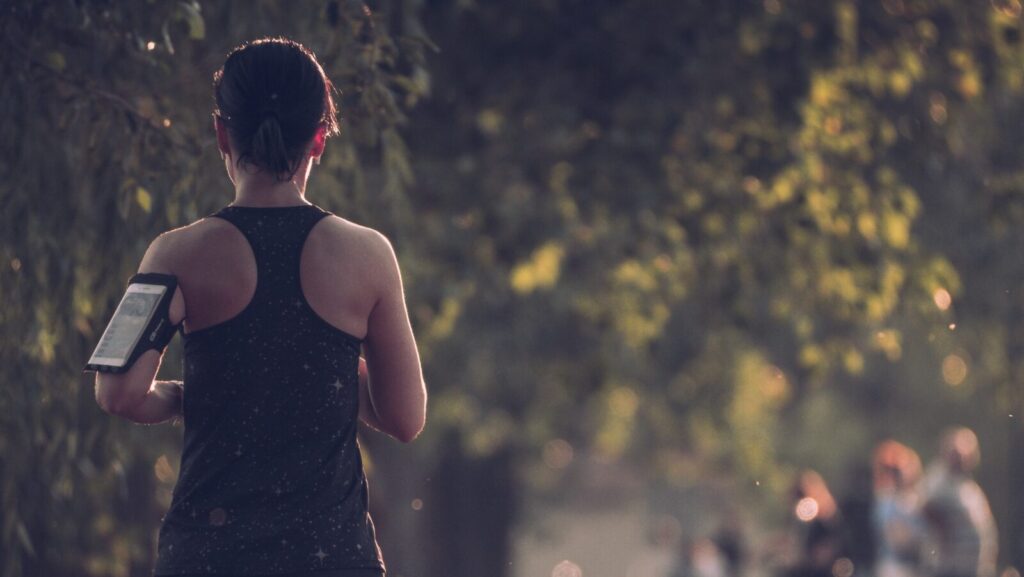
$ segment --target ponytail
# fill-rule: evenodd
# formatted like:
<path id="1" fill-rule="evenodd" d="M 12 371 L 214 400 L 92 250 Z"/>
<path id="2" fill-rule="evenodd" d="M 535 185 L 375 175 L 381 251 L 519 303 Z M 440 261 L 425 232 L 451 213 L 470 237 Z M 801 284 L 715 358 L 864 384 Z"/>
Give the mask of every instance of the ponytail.
<path id="1" fill-rule="evenodd" d="M 254 135 L 247 155 L 245 160 L 263 168 L 274 174 L 288 173 L 290 179 L 297 167 L 293 168 L 282 133 L 280 121 L 276 113 L 270 112 L 263 118 Z"/>

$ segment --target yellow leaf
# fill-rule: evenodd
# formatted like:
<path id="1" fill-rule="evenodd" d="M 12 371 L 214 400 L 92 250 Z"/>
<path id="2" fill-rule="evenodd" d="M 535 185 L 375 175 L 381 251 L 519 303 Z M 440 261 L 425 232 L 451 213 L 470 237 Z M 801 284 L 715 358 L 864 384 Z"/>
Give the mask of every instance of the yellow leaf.
<path id="1" fill-rule="evenodd" d="M 62 72 L 66 66 L 66 60 L 63 54 L 58 51 L 52 51 L 47 54 L 46 61 L 56 72 Z"/>
<path id="2" fill-rule="evenodd" d="M 136 200 L 140 207 L 147 213 L 151 212 L 152 204 L 152 198 L 150 192 L 143 187 L 139 186 L 136 190 Z"/>
<path id="3" fill-rule="evenodd" d="M 548 242 L 535 251 L 529 260 L 518 264 L 511 272 L 510 279 L 513 289 L 520 294 L 526 294 L 538 289 L 545 289 L 553 287 L 557 282 L 559 277 L 564 250 L 557 242 Z"/>

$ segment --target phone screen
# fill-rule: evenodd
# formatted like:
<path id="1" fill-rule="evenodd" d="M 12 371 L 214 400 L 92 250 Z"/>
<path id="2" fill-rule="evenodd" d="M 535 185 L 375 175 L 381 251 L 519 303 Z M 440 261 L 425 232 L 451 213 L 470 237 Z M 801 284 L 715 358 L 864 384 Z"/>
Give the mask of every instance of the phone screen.
<path id="1" fill-rule="evenodd" d="M 91 364 L 121 367 L 125 365 L 132 351 L 142 336 L 158 306 L 162 297 L 167 290 L 167 286 L 137 283 L 130 285 L 102 336 L 89 362 Z"/>

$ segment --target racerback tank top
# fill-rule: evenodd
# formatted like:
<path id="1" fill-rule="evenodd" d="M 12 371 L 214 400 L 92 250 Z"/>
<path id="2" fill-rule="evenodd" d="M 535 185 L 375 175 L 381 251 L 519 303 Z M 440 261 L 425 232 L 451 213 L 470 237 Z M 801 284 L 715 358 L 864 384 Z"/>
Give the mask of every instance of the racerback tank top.
<path id="1" fill-rule="evenodd" d="M 328 323 L 312 309 L 303 294 L 300 281 L 300 255 L 307 236 L 318 221 L 332 213 L 312 204 L 280 207 L 245 207 L 228 205 L 212 215 L 237 226 L 253 250 L 257 271 L 256 291 L 246 308 L 227 321 L 184 334 L 183 447 L 179 474 L 170 506 L 160 525 L 155 576 L 220 575 L 344 577 L 383 576 L 384 566 L 368 509 L 368 489 L 356 436 L 358 416 L 358 363 L 361 340 Z"/>

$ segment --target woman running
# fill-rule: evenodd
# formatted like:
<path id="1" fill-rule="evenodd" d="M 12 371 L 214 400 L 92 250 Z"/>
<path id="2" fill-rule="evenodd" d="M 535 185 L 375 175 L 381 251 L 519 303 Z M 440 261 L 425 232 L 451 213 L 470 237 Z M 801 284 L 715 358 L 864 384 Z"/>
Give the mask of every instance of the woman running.
<path id="1" fill-rule="evenodd" d="M 173 274 L 178 282 L 170 310 L 170 323 L 180 324 L 184 342 L 184 381 L 154 381 L 163 353 L 149 349 L 123 374 L 97 373 L 97 401 L 106 411 L 139 423 L 156 423 L 183 417 L 184 441 L 178 480 L 160 529 L 155 575 L 163 577 L 257 575 L 328 577 L 381 577 L 386 572 L 367 507 L 368 490 L 356 437 L 358 420 L 405 443 L 417 437 L 425 422 L 426 394 L 417 348 L 409 321 L 396 257 L 388 240 L 378 232 L 342 219 L 305 199 L 306 182 L 329 137 L 338 132 L 331 83 L 313 54 L 295 41 L 273 38 L 250 42 L 232 51 L 214 78 L 214 125 L 218 146 L 235 191 L 233 202 L 206 218 L 160 235 L 147 249 L 138 272 Z"/>

